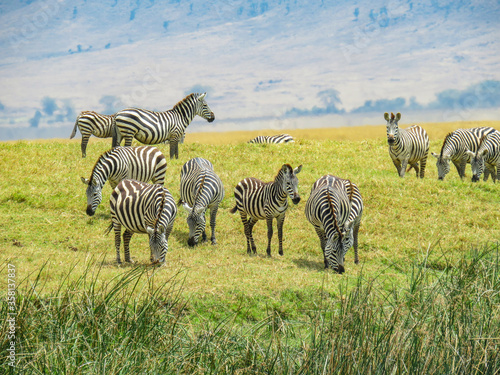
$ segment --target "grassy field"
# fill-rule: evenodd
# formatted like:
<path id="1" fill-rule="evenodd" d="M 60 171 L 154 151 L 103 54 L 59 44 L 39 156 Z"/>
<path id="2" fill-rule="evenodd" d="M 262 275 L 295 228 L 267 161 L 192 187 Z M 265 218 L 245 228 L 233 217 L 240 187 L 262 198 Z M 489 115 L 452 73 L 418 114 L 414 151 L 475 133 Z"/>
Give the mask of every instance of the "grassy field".
<path id="1" fill-rule="evenodd" d="M 220 366 L 192 368 L 188 359 L 183 372 L 234 372 L 248 362 L 263 363 L 275 355 L 284 356 L 276 369 L 249 367 L 248 373 L 294 373 L 307 363 L 314 363 L 315 345 L 307 353 L 304 337 L 322 339 L 332 357 L 323 358 L 327 363 L 325 372 L 343 367 L 330 367 L 341 362 L 341 354 L 334 360 L 334 352 L 341 350 L 342 342 L 332 343 L 332 332 L 342 333 L 349 342 L 349 334 L 335 325 L 334 312 L 367 313 L 349 321 L 363 323 L 374 332 L 357 332 L 362 336 L 379 334 L 377 319 L 404 317 L 404 324 L 395 320 L 393 327 L 401 341 L 417 328 L 421 341 L 416 349 L 424 357 L 430 354 L 424 343 L 439 344 L 431 317 L 441 316 L 450 310 L 447 298 L 465 298 L 457 288 L 472 292 L 463 306 L 453 299 L 457 311 L 468 311 L 491 328 L 470 331 L 479 335 L 471 350 L 482 363 L 472 363 L 477 373 L 491 373 L 500 362 L 498 353 L 500 333 L 493 328 L 500 323 L 499 298 L 500 185 L 491 181 L 471 183 L 469 166 L 466 180 L 461 181 L 453 168 L 444 181 L 438 181 L 434 159 L 429 157 L 425 180 L 416 179 L 413 171 L 400 180 L 388 155 L 384 126 L 360 127 L 286 131 L 297 139 L 293 145 L 250 145 L 245 142 L 259 134 L 272 134 L 277 132 L 188 133 L 179 151 L 180 159 L 168 161 L 166 185 L 177 201 L 181 166 L 188 159 L 199 156 L 210 159 L 225 185 L 226 195 L 219 210 L 217 225 L 218 245 L 202 244 L 194 248 L 188 248 L 186 213 L 180 208 L 169 243 L 166 265 L 155 269 L 148 267 L 149 252 L 146 234 L 132 237 L 131 252 L 135 265 L 118 266 L 115 261 L 114 238 L 103 234 L 110 222 L 109 207 L 110 186 L 103 189 L 103 201 L 93 218 L 86 216 L 85 186 L 80 182 L 80 176 L 88 177 L 98 156 L 110 147 L 110 140 L 90 139 L 86 159 L 81 158 L 79 140 L 22 141 L 0 143 L 0 222 L 4 230 L 0 238 L 0 295 L 7 295 L 7 264 L 15 265 L 19 302 L 26 296 L 25 326 L 44 327 L 53 323 L 35 317 L 37 309 L 53 313 L 50 299 L 72 301 L 80 306 L 123 302 L 124 295 L 128 296 L 120 313 L 133 319 L 141 316 L 124 306 L 151 306 L 162 311 L 166 305 L 172 332 L 180 325 L 191 342 L 182 344 L 193 350 L 202 341 L 198 336 L 205 334 L 208 346 L 224 348 L 234 340 L 236 358 L 244 351 L 254 359 L 224 370 Z M 342 275 L 324 271 L 319 241 L 312 227 L 305 218 L 304 207 L 314 180 L 327 173 L 348 179 L 357 184 L 363 196 L 365 208 L 359 236 L 359 265 L 354 265 L 352 249 L 346 256 L 346 273 Z M 284 257 L 277 255 L 277 235 L 275 230 L 271 259 L 265 256 L 266 224 L 260 221 L 254 228 L 258 257 L 247 256 L 242 224 L 238 215 L 228 213 L 234 205 L 233 188 L 242 178 L 253 176 L 270 182 L 284 163 L 303 166 L 299 179 L 300 203 L 288 210 L 284 228 Z M 423 124 L 431 139 L 431 151 L 439 152 L 445 133 L 460 127 L 491 126 L 500 129 L 500 122 Z M 46 351 L 40 363 L 26 355 L 26 367 L 57 366 Z M 403 373 L 407 363 L 398 364 L 396 348 L 385 349 L 394 362 L 395 373 Z M 469 368 L 459 361 L 454 368 L 431 367 L 438 373 Z M 257 334 L 262 326 L 272 326 L 271 333 L 279 331 L 283 336 Z M 290 348 L 302 348 L 303 362 L 281 340 L 290 340 Z M 77 361 L 66 370 L 75 373 L 93 373 L 87 368 L 73 372 L 79 366 Z M 306 367 L 303 373 L 323 373 L 319 367 Z M 424 361 L 413 368 L 423 371 L 433 364 Z M 371 367 L 371 373 L 384 373 L 390 367 Z M 41 349 L 32 342 L 28 353 Z M 205 347 L 196 357 L 213 352 Z M 369 367 L 344 367 L 349 372 Z M 115 360 L 112 373 L 122 371 Z M 157 317 L 154 312 L 149 312 L 151 325 Z M 169 146 L 159 145 L 165 155 Z M 119 332 L 107 344 L 116 342 Z M 375 349 L 366 345 L 366 354 Z M 441 332 L 447 337 L 455 332 Z M 50 338 L 40 338 L 41 345 Z"/>

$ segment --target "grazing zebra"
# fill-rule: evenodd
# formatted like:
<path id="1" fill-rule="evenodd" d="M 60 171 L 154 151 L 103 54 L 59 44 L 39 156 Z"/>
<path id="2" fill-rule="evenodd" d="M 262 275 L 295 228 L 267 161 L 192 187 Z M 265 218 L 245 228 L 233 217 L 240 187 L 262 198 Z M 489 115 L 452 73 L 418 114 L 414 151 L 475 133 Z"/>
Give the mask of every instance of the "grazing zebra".
<path id="1" fill-rule="evenodd" d="M 409 169 L 414 168 L 416 172 L 416 177 L 424 178 L 429 146 L 429 139 L 425 130 L 419 126 L 415 125 L 405 129 L 399 129 L 398 122 L 401 118 L 401 114 L 397 113 L 395 117 L 392 112 L 390 118 L 388 113 L 384 113 L 384 117 L 387 122 L 387 136 L 389 148 L 389 153 L 394 164 L 401 178 L 405 176 L 407 164 L 411 165 Z"/>
<path id="2" fill-rule="evenodd" d="M 313 226 L 319 238 L 324 257 L 325 268 L 330 268 L 339 273 L 343 273 L 345 256 L 350 247 L 354 245 L 355 263 L 359 263 L 358 254 L 358 234 L 363 208 L 363 203 L 359 190 L 356 185 L 347 180 L 330 175 L 324 175 L 313 184 L 310 196 L 305 207 L 305 216 Z"/>
<path id="3" fill-rule="evenodd" d="M 279 243 L 279 254 L 283 255 L 282 239 L 283 237 L 283 225 L 285 218 L 285 214 L 288 207 L 288 195 L 294 204 L 298 204 L 300 200 L 298 189 L 298 179 L 296 175 L 302 170 L 302 164 L 294 169 L 288 164 L 284 164 L 273 181 L 266 183 L 252 177 L 246 178 L 238 183 L 234 192 L 236 203 L 235 207 L 229 212 L 234 213 L 239 210 L 244 227 L 244 230 L 247 241 L 247 254 L 256 253 L 256 248 L 252 234 L 253 227 L 258 220 L 267 220 L 268 238 L 267 255 L 271 257 L 271 241 L 273 233 L 272 219 L 277 218 L 277 223 Z"/>
<path id="4" fill-rule="evenodd" d="M 275 144 L 284 143 L 293 143 L 294 141 L 293 137 L 287 134 L 278 134 L 280 135 L 268 136 L 258 136 L 255 138 L 249 141 L 248 143 L 266 143 L 271 144 L 271 143 Z"/>
<path id="5" fill-rule="evenodd" d="M 472 182 L 476 182 L 480 180 L 481 175 L 485 169 L 485 163 L 487 168 L 491 173 L 494 184 L 498 180 L 500 180 L 500 131 L 495 131 L 483 137 L 476 153 L 469 150 L 467 152 L 471 159 L 472 177 Z"/>
<path id="6" fill-rule="evenodd" d="M 214 121 L 215 117 L 205 100 L 206 93 L 200 94 L 194 93 L 189 95 L 178 103 L 170 110 L 163 112 L 156 112 L 147 110 L 131 108 L 121 111 L 116 114 L 115 126 L 113 128 L 113 147 L 119 146 L 123 138 L 125 139 L 125 146 L 131 146 L 133 137 L 144 144 L 156 144 L 168 141 L 170 146 L 170 158 L 178 158 L 178 144 L 179 140 L 184 138 L 184 134 L 187 127 L 196 115 L 200 116 L 210 122 Z"/>
<path id="7" fill-rule="evenodd" d="M 178 205 L 183 204 L 188 212 L 187 222 L 189 227 L 189 231 L 188 246 L 195 246 L 198 242 L 201 234 L 203 243 L 206 239 L 205 229 L 206 223 L 205 213 L 207 209 L 210 209 L 211 243 L 215 245 L 216 241 L 215 235 L 216 217 L 219 205 L 224 196 L 224 189 L 222 181 L 214 171 L 212 163 L 205 159 L 197 157 L 186 162 L 182 167 L 180 181 L 180 198 Z"/>
<path id="8" fill-rule="evenodd" d="M 82 182 L 87 186 L 86 192 L 87 200 L 87 215 L 92 216 L 95 212 L 102 199 L 102 189 L 108 179 L 113 190 L 122 179 L 133 179 L 146 182 L 151 180 L 153 183 L 163 185 L 167 164 L 166 159 L 160 150 L 153 146 L 140 146 L 138 147 L 117 147 L 106 152 L 101 155 L 94 166 L 89 179 L 81 177 Z"/>
<path id="9" fill-rule="evenodd" d="M 481 139 L 485 136 L 495 131 L 495 129 L 490 127 L 475 127 L 477 128 L 465 129 L 458 129 L 450 133 L 445 137 L 440 154 L 432 153 L 432 154 L 437 160 L 436 164 L 438 172 L 438 179 L 443 180 L 450 170 L 450 160 L 453 162 L 461 179 L 465 178 L 465 168 L 467 163 L 470 163 L 471 156 L 466 151 L 470 151 L 473 153 L 477 152 Z M 484 178 L 486 181 L 490 172 L 486 169 Z"/>
<path id="10" fill-rule="evenodd" d="M 93 111 L 82 111 L 77 117 L 70 139 L 74 138 L 78 127 L 82 135 L 81 148 L 82 154 L 82 158 L 86 158 L 86 149 L 90 136 L 93 135 L 99 138 L 108 138 L 112 137 L 112 128 L 114 117 L 116 115 L 105 115 L 99 114 Z"/>
<path id="11" fill-rule="evenodd" d="M 150 259 L 153 264 L 164 262 L 168 247 L 168 239 L 172 230 L 177 211 L 174 199 L 167 188 L 157 184 L 149 184 L 134 180 L 125 179 L 120 182 L 113 191 L 110 200 L 111 217 L 112 222 L 108 229 L 107 234 L 114 228 L 117 261 L 120 265 L 120 247 L 121 227 L 126 228 L 123 234 L 125 262 L 131 262 L 129 248 L 131 238 L 134 233 L 147 233 L 149 237 L 149 243 L 151 254 Z"/>

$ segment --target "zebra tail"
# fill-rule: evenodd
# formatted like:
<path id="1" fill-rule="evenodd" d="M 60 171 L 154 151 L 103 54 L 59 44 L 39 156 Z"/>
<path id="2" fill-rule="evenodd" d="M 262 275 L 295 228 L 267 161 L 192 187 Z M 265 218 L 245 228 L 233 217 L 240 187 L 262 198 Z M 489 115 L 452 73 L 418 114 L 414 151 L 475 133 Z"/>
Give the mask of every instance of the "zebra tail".
<path id="1" fill-rule="evenodd" d="M 111 124 L 112 141 L 112 148 L 119 146 L 118 135 L 118 130 L 116 126 L 116 118 L 114 115 L 112 125 Z"/>
<path id="2" fill-rule="evenodd" d="M 111 223 L 109 227 L 105 230 L 104 234 L 107 235 L 108 235 L 113 228 L 113 223 Z"/>
<path id="3" fill-rule="evenodd" d="M 182 199 L 180 198 L 177 203 L 177 206 L 180 206 L 184 203 Z"/>
<path id="4" fill-rule="evenodd" d="M 230 210 L 230 213 L 233 214 L 237 212 L 237 205 L 235 205 L 235 207 Z"/>
<path id="5" fill-rule="evenodd" d="M 75 123 L 73 130 L 70 136 L 70 139 L 74 138 L 75 134 L 76 136 L 77 127 L 80 116 L 78 116 Z"/>

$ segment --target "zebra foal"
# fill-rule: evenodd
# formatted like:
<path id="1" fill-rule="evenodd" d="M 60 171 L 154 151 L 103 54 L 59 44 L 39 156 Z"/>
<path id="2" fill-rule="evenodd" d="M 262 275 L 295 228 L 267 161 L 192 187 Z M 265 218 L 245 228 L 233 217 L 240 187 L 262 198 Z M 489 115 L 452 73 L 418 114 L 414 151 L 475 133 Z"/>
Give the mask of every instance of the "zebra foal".
<path id="1" fill-rule="evenodd" d="M 172 230 L 177 211 L 176 203 L 169 191 L 161 185 L 155 184 L 149 184 L 133 180 L 125 179 L 118 184 L 111 194 L 110 202 L 111 218 L 112 222 L 108 229 L 107 234 L 114 228 L 117 261 L 120 265 L 121 227 L 125 228 L 123 235 L 125 262 L 131 262 L 129 249 L 131 238 L 134 233 L 147 233 L 149 237 L 150 255 L 150 261 L 154 264 L 164 262 L 168 247 L 168 239 Z"/>
<path id="2" fill-rule="evenodd" d="M 477 152 L 475 153 L 469 150 L 467 152 L 470 158 L 471 167 L 473 176 L 472 177 L 472 182 L 478 182 L 482 173 L 488 171 L 490 172 L 494 183 L 498 180 L 500 180 L 500 131 L 495 131 L 483 137 L 479 145 Z M 485 163 L 487 169 L 485 170 Z"/>
<path id="3" fill-rule="evenodd" d="M 86 211 L 87 215 L 92 216 L 95 212 L 102 199 L 102 189 L 108 179 L 112 189 L 114 189 L 122 179 L 133 179 L 145 182 L 151 181 L 156 184 L 164 184 L 165 173 L 167 166 L 166 159 L 160 150 L 153 146 L 140 146 L 138 147 L 117 147 L 102 154 L 98 159 L 93 168 L 89 180 L 81 176 L 81 181 L 86 185 L 87 207 Z"/>
<path id="4" fill-rule="evenodd" d="M 331 175 L 325 175 L 317 180 L 312 186 L 311 193 L 306 203 L 305 210 L 306 217 L 313 226 L 320 240 L 321 248 L 323 252 L 325 268 L 330 268 L 341 274 L 345 271 L 344 264 L 346 253 L 353 245 L 356 265 L 359 261 L 358 254 L 358 235 L 363 209 L 363 203 L 361 195 L 357 186 L 348 180 Z"/>
<path id="5" fill-rule="evenodd" d="M 397 170 L 400 177 L 404 177 L 408 163 L 410 165 L 409 169 L 414 168 L 416 172 L 416 177 L 424 178 L 429 148 L 429 138 L 425 130 L 419 126 L 415 125 L 405 129 L 399 129 L 398 123 L 401 118 L 401 114 L 397 112 L 396 117 L 392 112 L 390 118 L 388 113 L 384 113 L 384 117 L 387 122 L 387 137 L 389 148 L 389 154 Z"/>
<path id="6" fill-rule="evenodd" d="M 278 134 L 280 135 L 266 136 L 258 136 L 251 140 L 247 142 L 249 143 L 270 144 L 289 143 L 293 143 L 294 141 L 293 137 L 287 134 Z"/>
<path id="7" fill-rule="evenodd" d="M 195 246 L 199 241 L 201 235 L 202 241 L 206 241 L 206 233 L 205 231 L 206 223 L 205 212 L 210 209 L 211 243 L 216 244 L 215 230 L 216 222 L 216 217 L 219 205 L 224 197 L 224 189 L 222 181 L 215 172 L 212 163 L 205 159 L 197 157 L 190 160 L 184 164 L 181 171 L 180 184 L 180 198 L 178 205 L 183 204 L 188 212 L 187 221 L 189 229 L 188 246 Z"/>
<path id="8" fill-rule="evenodd" d="M 82 135 L 81 148 L 82 158 L 86 158 L 86 149 L 90 136 L 93 135 L 99 138 L 108 138 L 112 137 L 112 128 L 115 115 L 104 115 L 91 111 L 82 111 L 77 117 L 73 130 L 70 136 L 70 140 L 76 135 L 77 127 Z"/>
<path id="9" fill-rule="evenodd" d="M 115 124 L 113 127 L 113 147 L 120 145 L 121 141 L 125 138 L 125 146 L 131 146 L 133 138 L 144 144 L 156 144 L 168 141 L 170 150 L 170 158 L 178 158 L 178 144 L 184 137 L 185 130 L 197 114 L 209 122 L 214 121 L 215 116 L 208 105 L 205 100 L 206 94 L 192 93 L 178 103 L 171 109 L 164 112 L 158 112 L 133 108 L 124 110 L 117 113 L 115 119 Z"/>
<path id="10" fill-rule="evenodd" d="M 246 178 L 238 183 L 234 192 L 236 203 L 235 207 L 229 212 L 233 213 L 239 211 L 244 227 L 244 230 L 247 241 L 247 254 L 256 254 L 256 248 L 252 233 L 253 227 L 258 220 L 266 220 L 268 238 L 267 255 L 271 257 L 271 241 L 273 233 L 273 219 L 276 218 L 277 222 L 279 245 L 279 254 L 283 256 L 283 225 L 285 218 L 285 214 L 288 207 L 288 196 L 294 204 L 298 204 L 300 200 L 300 196 L 298 192 L 298 179 L 296 175 L 302 170 L 302 164 L 294 169 L 288 164 L 284 164 L 273 181 L 266 183 L 258 179 L 252 177 Z"/>
<path id="11" fill-rule="evenodd" d="M 496 131 L 494 128 L 488 127 L 475 127 L 477 128 L 463 129 L 458 129 L 448 134 L 444 139 L 440 154 L 432 153 L 433 156 L 437 159 L 436 164 L 438 172 L 438 179 L 443 180 L 450 170 L 450 160 L 453 162 L 461 179 L 464 180 L 466 164 L 470 163 L 471 155 L 466 151 L 471 151 L 472 153 L 476 153 L 479 147 L 480 142 L 483 137 Z M 486 169 L 484 179 L 486 181 L 489 175 L 489 171 Z"/>

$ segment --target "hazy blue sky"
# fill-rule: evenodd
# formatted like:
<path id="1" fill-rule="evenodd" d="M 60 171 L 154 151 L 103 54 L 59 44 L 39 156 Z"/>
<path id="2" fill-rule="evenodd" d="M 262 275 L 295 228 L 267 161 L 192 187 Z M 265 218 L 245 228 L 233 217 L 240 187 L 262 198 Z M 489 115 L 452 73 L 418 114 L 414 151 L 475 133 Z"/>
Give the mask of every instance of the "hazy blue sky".
<path id="1" fill-rule="evenodd" d="M 84 109 L 109 114 L 130 106 L 166 111 L 190 92 L 207 91 L 207 101 L 216 114 L 216 121 L 210 125 L 199 118 L 193 122 L 191 130 L 222 130 L 272 127 L 278 129 L 293 127 L 381 124 L 383 111 L 401 111 L 405 121 L 449 121 L 483 119 L 500 119 L 500 1 L 311 1 L 123 1 L 117 0 L 103 1 L 25 0 L 0 3 L 0 51 L 0 139 L 31 137 L 68 137 L 77 114 Z"/>

